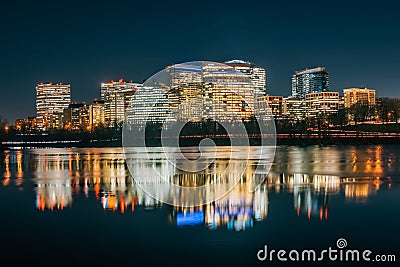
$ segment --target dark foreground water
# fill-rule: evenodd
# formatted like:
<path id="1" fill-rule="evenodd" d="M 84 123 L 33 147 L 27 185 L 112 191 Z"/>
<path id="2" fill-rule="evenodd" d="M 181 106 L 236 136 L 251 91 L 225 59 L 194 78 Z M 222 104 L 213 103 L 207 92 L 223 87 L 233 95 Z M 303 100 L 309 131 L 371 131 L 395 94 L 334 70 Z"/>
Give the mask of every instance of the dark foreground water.
<path id="1" fill-rule="evenodd" d="M 31 266 L 193 266 L 279 266 L 283 264 L 275 257 L 272 262 L 268 260 L 261 262 L 257 259 L 257 252 L 266 245 L 271 249 L 297 250 L 312 249 L 319 251 L 331 247 L 338 250 L 336 242 L 340 237 L 347 241 L 346 249 L 372 250 L 371 259 L 376 255 L 395 255 L 397 262 L 382 264 L 375 261 L 368 263 L 378 266 L 383 265 L 398 266 L 400 258 L 400 146 L 388 145 L 384 146 L 333 146 L 327 147 L 311 146 L 307 147 L 285 146 L 277 148 L 273 166 L 262 185 L 254 191 L 250 189 L 249 181 L 255 171 L 250 167 L 243 173 L 243 178 L 228 196 L 201 207 L 181 208 L 161 204 L 140 190 L 135 184 L 126 166 L 122 149 L 114 148 L 63 149 L 41 149 L 0 151 L 0 172 L 2 176 L 0 191 L 0 266 L 25 264 Z M 324 263 L 340 264 L 328 259 Z M 291 262 L 292 267 L 299 262 Z"/>

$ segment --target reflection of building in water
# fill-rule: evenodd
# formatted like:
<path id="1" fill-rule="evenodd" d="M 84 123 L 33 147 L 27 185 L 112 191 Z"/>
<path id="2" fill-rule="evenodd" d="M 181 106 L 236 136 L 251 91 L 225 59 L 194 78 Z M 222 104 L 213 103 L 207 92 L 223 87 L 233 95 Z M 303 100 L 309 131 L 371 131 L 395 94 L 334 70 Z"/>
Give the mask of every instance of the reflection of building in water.
<path id="1" fill-rule="evenodd" d="M 205 222 L 211 230 L 224 225 L 226 225 L 229 230 L 234 230 L 238 231 L 247 229 L 248 228 L 252 228 L 254 220 L 261 221 L 267 216 L 268 210 L 268 196 L 266 186 L 261 186 L 253 193 L 249 192 L 249 182 L 245 182 L 239 184 L 225 197 L 206 206 L 206 213 Z"/>
<path id="2" fill-rule="evenodd" d="M 270 173 L 267 178 L 268 182 L 268 188 L 273 189 L 278 192 L 282 189 L 286 189 L 294 194 L 294 205 L 298 214 L 306 214 L 309 219 L 313 215 L 317 215 L 321 220 L 328 217 L 329 203 L 329 196 L 333 193 L 338 193 L 343 189 L 346 199 L 354 199 L 358 201 L 366 201 L 367 197 L 372 194 L 375 194 L 383 182 L 378 178 L 340 178 L 339 176 L 325 175 L 291 174 L 278 174 Z"/>
<path id="3" fill-rule="evenodd" d="M 95 197 L 104 209 L 119 213 L 133 212 L 138 205 L 148 208 L 160 207 L 161 203 L 145 193 L 136 185 L 127 168 L 122 150 L 110 149 L 53 149 L 53 155 L 46 150 L 38 150 L 31 154 L 26 154 L 19 151 L 5 151 L 3 158 L 3 184 L 6 185 L 15 178 L 15 184 L 22 183 L 24 169 L 29 168 L 29 172 L 33 173 L 37 194 L 36 205 L 39 210 L 52 209 L 61 209 L 72 204 L 74 195 L 82 194 L 87 197 Z M 258 190 L 252 190 L 252 179 L 258 180 L 259 184 L 267 174 L 256 174 L 261 177 L 256 177 L 253 165 L 249 163 L 237 186 L 226 196 L 202 207 L 184 208 L 172 208 L 170 219 L 179 226 L 201 224 L 213 229 L 224 227 L 234 230 L 243 230 L 252 227 L 255 221 L 259 221 L 266 218 L 268 211 L 268 190 L 280 191 L 285 190 L 293 193 L 295 210 L 300 214 L 312 217 L 327 218 L 329 209 L 329 195 L 339 193 L 342 189 L 346 198 L 362 201 L 385 185 L 376 178 L 342 178 L 338 176 L 299 174 L 284 174 L 269 173 L 265 182 Z M 165 175 L 169 174 L 171 181 L 179 185 L 190 186 L 208 183 L 226 169 L 226 161 L 220 160 L 213 163 L 212 168 L 206 168 L 203 173 L 196 173 L 192 175 L 184 174 L 164 165 L 162 161 L 157 163 L 158 170 Z M 234 171 L 241 168 L 238 166 L 233 163 L 230 170 Z M 26 160 L 28 156 L 32 158 Z"/>
<path id="4" fill-rule="evenodd" d="M 298 215 L 305 214 L 310 219 L 312 215 L 317 216 L 322 220 L 323 218 L 327 219 L 329 207 L 329 194 L 340 192 L 340 177 L 338 176 L 319 175 L 297 174 L 276 174 L 270 173 L 268 176 L 268 183 L 269 187 L 279 191 L 281 187 L 289 190 L 289 192 L 293 192 L 294 202 L 294 206 Z"/>
<path id="5" fill-rule="evenodd" d="M 8 186 L 10 182 L 12 177 L 16 178 L 15 183 L 16 186 L 21 186 L 23 182 L 23 178 L 24 174 L 23 169 L 23 162 L 24 164 L 23 154 L 21 150 L 18 150 L 14 151 L 5 151 L 4 154 L 4 160 L 2 163 L 4 162 L 4 171 L 3 176 L 4 180 L 2 182 L 3 186 Z"/>
<path id="6" fill-rule="evenodd" d="M 294 192 L 294 190 L 298 190 L 306 186 L 313 188 L 314 191 L 318 191 L 323 190 L 330 193 L 334 193 L 339 192 L 340 188 L 340 176 L 320 175 L 296 174 L 291 174 L 281 173 L 283 174 L 270 173 L 267 178 L 269 188 L 273 188 L 278 192 L 281 188 L 281 187 L 289 189 L 290 192 Z"/>
<path id="7" fill-rule="evenodd" d="M 346 198 L 367 198 L 370 193 L 370 185 L 368 184 L 345 184 L 344 187 L 344 193 Z"/>
<path id="8" fill-rule="evenodd" d="M 253 192 L 250 192 L 251 186 L 250 182 L 243 178 L 240 182 L 229 194 L 222 198 L 206 205 L 198 207 L 183 208 L 181 207 L 174 207 L 171 213 L 170 220 L 180 227 L 181 226 L 205 224 L 210 229 L 216 229 L 220 227 L 225 227 L 229 230 L 241 231 L 253 227 L 254 220 L 259 221 L 263 220 L 267 216 L 268 210 L 268 196 L 266 186 L 262 185 Z"/>
<path id="9" fill-rule="evenodd" d="M 128 210 L 134 211 L 135 205 L 149 206 L 154 207 L 160 204 L 152 198 L 141 191 L 133 184 L 133 180 L 126 166 L 122 152 L 114 153 L 115 149 L 94 149 L 81 153 L 78 151 L 60 149 L 59 153 L 51 155 L 41 150 L 35 151 L 34 163 L 32 165 L 34 177 L 38 180 L 36 185 L 37 199 L 37 208 L 41 210 L 47 209 L 61 209 L 66 206 L 72 204 L 72 195 L 82 193 L 88 198 L 92 193 L 95 198 L 101 201 L 103 208 L 123 213 Z"/>
<path id="10" fill-rule="evenodd" d="M 3 181 L 3 185 L 6 186 L 9 184 L 11 176 L 10 167 L 10 156 L 9 152 L 6 152 L 5 155 L 4 164 L 5 162 L 5 170 L 3 175 L 4 179 Z"/>
<path id="11" fill-rule="evenodd" d="M 101 200 L 102 205 L 103 209 L 115 211 L 118 210 L 123 214 L 127 210 L 134 212 L 136 206 L 143 206 L 149 208 L 153 208 L 157 207 L 161 205 L 161 203 L 155 199 L 151 197 L 141 190 L 138 186 L 134 184 L 132 177 L 126 177 L 128 178 L 120 179 L 115 181 L 111 180 L 106 180 L 101 182 L 103 190 Z"/>
<path id="12" fill-rule="evenodd" d="M 326 191 L 316 191 L 311 187 L 303 187 L 305 188 L 296 187 L 293 193 L 294 195 L 294 206 L 299 217 L 301 213 L 302 214 L 306 214 L 309 220 L 313 216 L 319 216 L 319 220 L 328 219 L 329 201 L 329 196 Z"/>
<path id="13" fill-rule="evenodd" d="M 382 182 L 379 178 L 375 179 L 371 178 L 363 178 L 365 179 L 357 178 L 359 179 L 351 178 L 344 178 L 342 179 L 343 185 L 343 189 L 345 197 L 350 200 L 352 199 L 357 201 L 364 202 L 367 200 L 368 196 L 375 194 L 379 190 L 382 183 Z"/>
<path id="14" fill-rule="evenodd" d="M 51 179 L 52 180 L 40 181 L 38 182 L 36 190 L 37 194 L 36 201 L 36 207 L 43 212 L 46 208 L 51 210 L 58 209 L 62 210 L 67 206 L 72 205 L 72 188 L 69 180 Z"/>

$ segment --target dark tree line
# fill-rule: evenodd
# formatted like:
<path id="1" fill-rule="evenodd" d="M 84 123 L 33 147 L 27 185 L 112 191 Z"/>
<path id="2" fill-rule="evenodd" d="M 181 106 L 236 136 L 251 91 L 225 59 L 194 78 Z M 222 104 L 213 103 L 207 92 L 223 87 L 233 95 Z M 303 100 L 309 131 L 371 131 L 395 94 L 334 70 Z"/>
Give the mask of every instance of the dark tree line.
<path id="1" fill-rule="evenodd" d="M 8 134 L 8 129 L 5 127 L 9 127 L 7 125 L 8 121 L 0 115 L 0 145 L 2 140 L 3 141 L 6 137 Z"/>
<path id="2" fill-rule="evenodd" d="M 379 104 L 378 103 L 378 108 L 377 112 L 380 117 L 381 121 L 385 123 L 390 122 L 395 122 L 397 123 L 400 117 L 400 99 L 396 98 L 382 98 Z"/>
<path id="3" fill-rule="evenodd" d="M 329 114 L 321 113 L 314 117 L 298 118 L 289 117 L 276 120 L 277 133 L 285 133 L 289 134 L 296 133 L 306 134 L 312 131 L 318 130 L 319 132 L 323 132 L 330 127 L 346 127 L 351 122 L 356 125 L 360 125 L 366 122 L 374 122 L 376 125 L 369 124 L 368 127 L 361 127 L 365 130 L 371 129 L 385 131 L 397 131 L 397 127 L 400 116 L 400 99 L 394 98 L 382 98 L 374 105 L 369 105 L 368 103 L 360 102 L 353 105 L 349 108 L 341 107 L 337 112 Z M 397 125 L 394 127 L 390 127 L 382 126 L 382 124 L 387 124 L 390 123 Z"/>

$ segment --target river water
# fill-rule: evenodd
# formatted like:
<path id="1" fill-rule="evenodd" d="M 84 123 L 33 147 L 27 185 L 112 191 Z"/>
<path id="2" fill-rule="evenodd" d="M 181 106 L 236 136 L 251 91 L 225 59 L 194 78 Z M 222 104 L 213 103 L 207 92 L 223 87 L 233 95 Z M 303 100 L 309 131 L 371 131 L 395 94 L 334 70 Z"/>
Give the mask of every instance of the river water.
<path id="1" fill-rule="evenodd" d="M 271 262 L 259 262 L 256 253 L 266 245 L 272 249 L 320 249 L 336 246 L 336 241 L 341 238 L 346 239 L 348 248 L 364 250 L 368 248 L 375 254 L 394 254 L 400 260 L 399 238 L 400 214 L 400 146 L 394 145 L 375 146 L 277 146 L 270 172 L 255 174 L 255 169 L 248 162 L 238 182 L 227 195 L 203 206 L 183 207 L 163 204 L 143 191 L 128 169 L 122 148 L 55 148 L 0 151 L 0 171 L 2 178 L 0 189 L 0 211 L 1 261 L 7 265 L 27 264 L 57 266 L 63 265 L 112 266 L 196 266 L 200 265 L 221 266 L 279 266 L 283 264 L 276 259 Z M 196 177 L 208 177 L 222 172 L 230 158 L 222 157 L 214 161 L 214 168 L 206 175 Z M 182 183 L 190 183 L 191 178 L 175 172 L 174 177 Z M 158 165 L 162 166 L 162 150 L 151 151 L 154 159 L 161 158 Z M 260 148 L 252 146 L 249 150 L 257 154 Z M 256 175 L 258 179 L 256 188 L 253 183 Z M 221 148 L 225 152 L 231 148 Z M 236 172 L 234 167 L 230 172 Z"/>

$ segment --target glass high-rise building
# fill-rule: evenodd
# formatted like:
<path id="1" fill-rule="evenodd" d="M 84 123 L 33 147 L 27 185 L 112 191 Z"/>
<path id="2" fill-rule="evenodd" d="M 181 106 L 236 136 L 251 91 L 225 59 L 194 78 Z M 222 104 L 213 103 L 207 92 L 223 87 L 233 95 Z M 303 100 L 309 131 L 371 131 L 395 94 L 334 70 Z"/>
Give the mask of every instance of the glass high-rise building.
<path id="1" fill-rule="evenodd" d="M 304 99 L 305 95 L 310 93 L 319 92 L 324 92 L 328 91 L 329 87 L 329 75 L 327 71 L 326 71 L 324 67 L 318 67 L 314 68 L 296 71 L 292 78 L 292 97 L 302 99 Z"/>
<path id="2" fill-rule="evenodd" d="M 257 94 L 261 95 L 261 91 L 257 90 L 257 87 L 250 82 L 249 76 L 242 72 L 227 64 L 217 64 L 210 62 L 204 62 L 200 65 L 195 65 L 177 64 L 166 68 L 167 75 L 171 80 L 171 89 L 168 93 L 169 112 L 179 110 L 177 120 L 182 121 L 190 120 L 195 121 L 218 117 L 220 121 L 233 121 L 239 118 L 244 119 L 248 119 L 252 116 L 255 103 L 255 98 Z"/>
<path id="3" fill-rule="evenodd" d="M 63 110 L 69 106 L 71 99 L 70 84 L 56 83 L 58 84 L 48 83 L 39 83 L 36 87 L 36 103 L 37 123 L 37 127 L 40 129 L 57 128 L 61 126 L 61 121 Z"/>
<path id="4" fill-rule="evenodd" d="M 128 117 L 129 123 L 138 124 L 148 121 L 156 122 L 173 121 L 185 122 L 186 121 L 198 122 L 213 119 L 226 122 L 240 121 L 250 119 L 254 116 L 255 110 L 259 112 L 261 106 L 266 103 L 264 93 L 261 89 L 261 87 L 257 87 L 250 77 L 251 72 L 245 73 L 228 64 L 209 62 L 188 62 L 190 63 L 176 64 L 166 67 L 164 71 L 158 73 L 149 79 L 138 91 L 133 98 L 131 107 Z"/>
<path id="5" fill-rule="evenodd" d="M 101 96 L 101 100 L 104 101 L 104 116 L 105 124 L 109 126 L 113 126 L 124 121 L 126 108 L 131 104 L 132 98 L 136 91 L 138 87 L 142 87 L 142 84 L 130 82 L 127 82 L 122 79 L 118 81 L 112 81 L 105 83 L 101 83 L 101 88 L 100 92 Z"/>
<path id="6" fill-rule="evenodd" d="M 248 61 L 240 60 L 229 60 L 231 61 L 227 61 L 224 63 L 234 68 L 235 70 L 245 74 L 254 83 L 255 87 L 266 95 L 267 86 L 265 85 L 267 84 L 266 71 L 265 69 L 252 63 Z"/>

